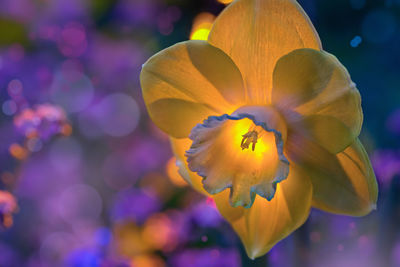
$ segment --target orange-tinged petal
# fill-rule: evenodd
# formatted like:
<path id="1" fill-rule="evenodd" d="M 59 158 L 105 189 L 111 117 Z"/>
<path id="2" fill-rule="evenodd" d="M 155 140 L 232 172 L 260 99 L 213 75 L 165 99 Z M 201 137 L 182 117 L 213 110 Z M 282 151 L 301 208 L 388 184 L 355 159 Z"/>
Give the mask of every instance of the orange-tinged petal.
<path id="1" fill-rule="evenodd" d="M 251 104 L 268 104 L 270 101 L 270 96 L 272 85 L 272 74 L 276 63 L 279 58 L 296 49 L 303 48 L 308 48 L 321 49 L 320 40 L 313 26 L 305 13 L 295 0 L 238 0 L 229 5 L 219 16 L 215 22 L 208 39 L 209 43 L 221 49 L 231 57 L 242 73 L 245 83 L 249 100 Z"/>
<path id="2" fill-rule="evenodd" d="M 193 141 L 188 138 L 178 139 L 171 137 L 170 140 L 173 152 L 176 158 L 176 163 L 179 168 L 179 173 L 185 180 L 187 182 L 196 190 L 201 193 L 208 196 L 208 193 L 204 189 L 202 183 L 202 177 L 193 172 L 189 170 L 186 159 L 185 155 L 185 151 L 189 150 Z"/>
<path id="3" fill-rule="evenodd" d="M 272 101 L 283 113 L 287 113 L 287 110 L 292 110 L 301 115 L 299 119 L 304 119 L 302 126 L 296 124 L 296 127 L 303 127 L 306 132 L 322 146 L 332 153 L 337 153 L 342 151 L 353 142 L 360 132 L 363 118 L 360 95 L 344 66 L 332 55 L 326 52 L 309 49 L 298 49 L 282 57 L 278 62 L 274 71 L 274 77 L 272 95 Z M 289 124 L 294 124 L 293 119 L 298 122 L 299 118 L 286 116 Z"/>
<path id="4" fill-rule="evenodd" d="M 376 207 L 376 204 L 378 191 L 376 179 L 367 154 L 358 138 L 346 149 L 342 152 L 335 155 L 327 151 L 317 144 L 310 141 L 300 136 L 292 137 L 288 138 L 286 149 L 289 158 L 299 164 L 310 178 L 313 185 L 313 206 L 329 212 L 355 216 L 362 216 L 367 214 Z"/>
<path id="5" fill-rule="evenodd" d="M 244 102 L 244 88 L 242 78 L 238 69 L 229 57 L 219 49 L 210 45 L 205 41 L 197 41 L 193 40 L 177 44 L 158 53 L 152 57 L 144 64 L 140 77 L 143 95 L 147 107 L 151 118 L 162 130 L 177 138 L 187 137 L 194 125 L 212 114 L 220 114 L 233 111 Z"/>
<path id="6" fill-rule="evenodd" d="M 310 211 L 312 196 L 312 186 L 309 178 L 302 173 L 293 163 L 288 178 L 278 184 L 276 193 L 273 199 L 269 201 L 257 196 L 255 201 L 252 207 L 247 209 L 242 207 L 232 207 L 229 203 L 229 193 L 224 191 L 217 195 L 213 196 L 218 209 L 225 219 L 229 222 L 240 237 L 245 247 L 248 256 L 253 259 L 263 255 L 269 251 L 275 244 L 287 236 L 304 223 L 308 216 Z"/>

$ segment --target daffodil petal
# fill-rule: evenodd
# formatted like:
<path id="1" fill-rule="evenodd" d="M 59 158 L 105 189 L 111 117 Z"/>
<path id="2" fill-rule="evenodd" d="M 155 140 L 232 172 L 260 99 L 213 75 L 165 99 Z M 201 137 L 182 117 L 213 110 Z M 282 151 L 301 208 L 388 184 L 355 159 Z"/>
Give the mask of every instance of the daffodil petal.
<path id="1" fill-rule="evenodd" d="M 172 148 L 174 154 L 177 160 L 176 163 L 179 168 L 179 173 L 183 178 L 189 184 L 197 191 L 207 196 L 209 195 L 203 188 L 202 180 L 203 178 L 198 175 L 194 172 L 190 171 L 188 167 L 185 155 L 185 152 L 190 149 L 192 142 L 189 138 L 177 139 L 170 136 L 170 141 Z"/>
<path id="2" fill-rule="evenodd" d="M 272 103 L 280 106 L 295 107 L 306 102 L 315 97 L 325 89 L 329 83 L 336 67 L 342 67 L 330 58 L 327 52 L 311 49 L 297 49 L 282 57 L 278 61 L 275 67 L 273 75 Z"/>
<path id="3" fill-rule="evenodd" d="M 310 178 L 313 185 L 313 205 L 318 208 L 333 213 L 357 216 L 362 216 L 367 214 L 376 207 L 377 195 L 378 191 L 376 179 L 367 154 L 358 138 L 346 149 L 342 152 L 335 155 L 327 151 L 317 144 L 310 141 L 300 136 L 290 136 L 287 141 L 286 151 L 291 160 L 297 162 L 305 171 Z"/>
<path id="4" fill-rule="evenodd" d="M 336 118 L 331 116 L 317 115 L 312 115 L 304 118 L 300 123 L 296 123 L 295 129 L 301 127 L 303 132 L 309 136 L 309 138 L 320 145 L 331 153 L 334 154 L 341 152 L 347 147 L 352 144 L 356 137 L 346 125 L 342 122 Z"/>
<path id="5" fill-rule="evenodd" d="M 323 147 L 333 153 L 337 153 L 343 151 L 359 135 L 361 128 L 363 119 L 360 94 L 352 81 L 347 71 L 335 57 L 326 52 L 309 49 L 298 49 L 281 58 L 275 66 L 272 96 L 273 104 L 285 113 L 289 109 L 304 117 L 304 125 L 310 133 Z M 288 116 L 289 124 L 293 123 Z"/>
<path id="6" fill-rule="evenodd" d="M 227 55 L 231 57 L 242 73 L 246 86 L 249 102 L 253 104 L 269 104 L 272 85 L 272 76 L 275 65 L 279 58 L 296 49 L 303 48 L 308 48 L 321 49 L 320 40 L 313 26 L 305 13 L 295 0 L 238 0 L 229 5 L 217 18 L 211 31 L 207 42 L 223 50 Z"/>
<path id="7" fill-rule="evenodd" d="M 160 52 L 153 56 L 144 64 L 140 77 L 143 96 L 151 118 L 162 130 L 177 138 L 187 137 L 191 129 L 196 123 L 200 122 L 209 115 L 222 113 L 235 110 L 245 99 L 243 82 L 240 72 L 231 59 L 221 50 L 212 46 L 205 41 L 188 41 L 179 43 Z"/>
<path id="8" fill-rule="evenodd" d="M 251 208 L 233 207 L 229 204 L 229 193 L 225 191 L 213 196 L 218 209 L 225 219 L 229 222 L 240 237 L 245 247 L 248 256 L 253 259 L 263 255 L 269 251 L 274 245 L 302 225 L 308 217 L 311 205 L 312 197 L 312 186 L 308 177 L 304 175 L 296 166 L 291 165 L 291 170 L 288 178 L 277 185 L 275 197 L 270 202 L 258 196 L 257 196 L 253 205 Z"/>
<path id="9" fill-rule="evenodd" d="M 199 122 L 208 117 L 211 112 L 212 115 L 212 110 L 204 104 L 173 98 L 163 98 L 155 101 L 147 105 L 149 114 L 155 124 L 163 131 L 175 137 L 180 138 L 186 137 L 190 134 L 190 130 Z"/>

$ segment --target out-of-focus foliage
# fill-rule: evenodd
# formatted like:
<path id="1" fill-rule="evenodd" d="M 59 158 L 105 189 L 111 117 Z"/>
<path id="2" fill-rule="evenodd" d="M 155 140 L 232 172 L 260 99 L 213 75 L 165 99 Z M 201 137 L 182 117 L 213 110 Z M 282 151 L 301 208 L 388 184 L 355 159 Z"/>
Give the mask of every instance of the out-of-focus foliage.
<path id="1" fill-rule="evenodd" d="M 27 44 L 28 40 L 27 36 L 27 32 L 24 25 L 14 20 L 10 19 L 2 18 L 0 16 L 0 46 L 5 46 L 17 43 L 24 45 Z"/>

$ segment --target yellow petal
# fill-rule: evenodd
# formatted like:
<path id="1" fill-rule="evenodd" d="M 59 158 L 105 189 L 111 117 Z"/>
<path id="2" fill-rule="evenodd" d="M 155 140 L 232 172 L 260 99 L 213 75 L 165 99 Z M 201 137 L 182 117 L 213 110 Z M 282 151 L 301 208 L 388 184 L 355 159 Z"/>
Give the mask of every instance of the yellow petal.
<path id="1" fill-rule="evenodd" d="M 359 135 L 361 128 L 363 119 L 360 94 L 351 79 L 347 71 L 335 57 L 326 52 L 309 49 L 301 49 L 293 51 L 279 60 L 274 71 L 274 76 L 272 96 L 273 103 L 286 113 L 290 109 L 306 118 L 303 125 L 318 142 L 332 153 L 337 153 L 342 151 Z M 291 116 L 287 117 L 290 125 Z"/>
<path id="2" fill-rule="evenodd" d="M 177 165 L 179 168 L 179 173 L 185 180 L 187 182 L 196 190 L 201 193 L 208 196 L 208 193 L 204 189 L 202 183 L 202 177 L 193 172 L 189 170 L 186 159 L 185 155 L 185 151 L 189 150 L 193 141 L 188 138 L 180 139 L 172 138 L 171 136 L 170 140 L 173 152 L 177 160 Z"/>
<path id="3" fill-rule="evenodd" d="M 305 13 L 295 0 L 238 0 L 229 5 L 219 16 L 215 22 L 208 39 L 209 43 L 221 49 L 231 57 L 242 73 L 247 89 L 247 94 L 252 104 L 265 104 L 270 102 L 270 96 L 272 85 L 272 74 L 276 63 L 279 58 L 296 49 L 303 48 L 308 48 L 321 49 L 320 40 L 313 26 Z"/>
<path id="4" fill-rule="evenodd" d="M 190 131 L 196 124 L 200 123 L 211 114 L 215 113 L 208 106 L 190 101 L 173 98 L 163 98 L 155 101 L 147 105 L 148 112 L 153 122 L 162 130 L 168 134 L 178 138 L 188 137 Z"/>
<path id="5" fill-rule="evenodd" d="M 354 143 L 342 152 L 338 154 L 332 154 L 317 144 L 309 141 L 297 135 L 297 137 L 288 138 L 286 149 L 289 157 L 303 167 L 305 171 L 310 178 L 313 185 L 313 206 L 329 212 L 355 216 L 361 216 L 367 214 L 376 207 L 377 195 L 378 191 L 376 179 L 367 154 L 357 137 Z"/>
<path id="6" fill-rule="evenodd" d="M 268 201 L 258 195 L 252 207 L 248 209 L 240 207 L 233 208 L 229 203 L 229 193 L 224 191 L 217 195 L 213 196 L 218 209 L 225 219 L 229 222 L 240 237 L 245 247 L 248 256 L 253 259 L 263 255 L 269 251 L 275 244 L 287 236 L 304 223 L 308 216 L 311 204 L 312 196 L 312 186 L 307 176 L 303 175 L 299 169 L 292 163 L 290 170 L 289 177 L 278 184 L 276 193 L 273 199 Z"/>
<path id="7" fill-rule="evenodd" d="M 221 50 L 210 45 L 205 41 L 188 41 L 177 44 L 158 53 L 152 57 L 144 64 L 140 77 L 143 96 L 151 118 L 162 130 L 175 137 L 180 138 L 187 137 L 195 124 L 200 122 L 210 115 L 231 112 L 244 101 L 244 88 L 241 74 L 230 58 Z"/>
<path id="8" fill-rule="evenodd" d="M 354 133 L 342 122 L 336 118 L 331 116 L 317 115 L 312 115 L 304 118 L 300 123 L 296 123 L 295 128 L 301 127 L 303 132 L 308 135 L 310 139 L 317 143 L 331 153 L 334 154 L 341 152 L 347 147 L 352 144 L 356 137 Z"/>

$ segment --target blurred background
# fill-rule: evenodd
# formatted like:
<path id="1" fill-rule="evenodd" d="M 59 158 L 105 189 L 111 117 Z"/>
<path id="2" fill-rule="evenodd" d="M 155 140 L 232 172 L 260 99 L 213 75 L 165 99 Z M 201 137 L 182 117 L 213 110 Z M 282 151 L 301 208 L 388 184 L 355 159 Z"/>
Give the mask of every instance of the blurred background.
<path id="1" fill-rule="evenodd" d="M 198 267 L 275 266 L 400 266 L 400 0 L 299 0 L 320 34 L 325 50 L 337 56 L 350 72 L 362 95 L 365 120 L 361 138 L 369 153 L 379 182 L 380 192 L 377 211 L 363 218 L 337 216 L 314 210 L 305 225 L 274 247 L 269 254 L 254 261 L 248 259 L 238 238 L 216 210 L 213 202 L 194 192 L 178 175 L 167 137 L 154 126 L 147 115 L 141 96 L 139 77 L 141 66 L 150 55 L 179 41 L 206 38 L 213 21 L 230 0 L 0 0 L 0 267 L 24 266 L 33 267 L 61 266 L 94 267 L 133 266 L 137 267 L 190 266 Z"/>

